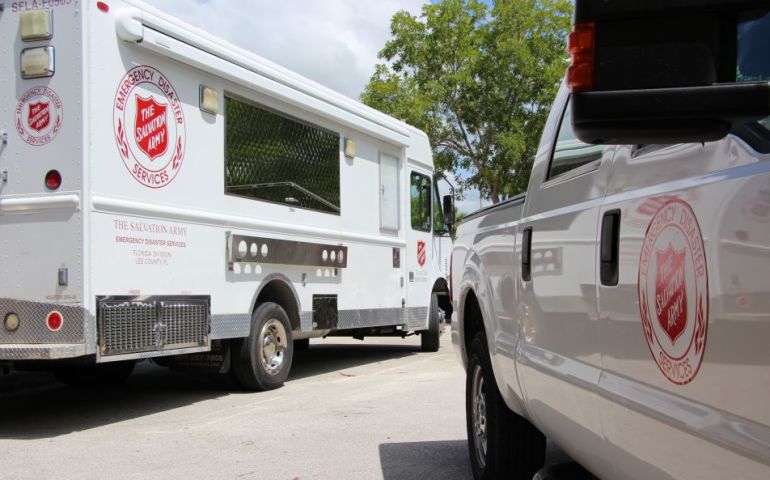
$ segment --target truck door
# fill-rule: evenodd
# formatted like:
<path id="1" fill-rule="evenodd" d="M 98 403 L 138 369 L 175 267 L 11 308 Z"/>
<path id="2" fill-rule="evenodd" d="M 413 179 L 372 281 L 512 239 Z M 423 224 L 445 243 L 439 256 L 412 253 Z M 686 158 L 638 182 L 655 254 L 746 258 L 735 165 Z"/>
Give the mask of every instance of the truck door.
<path id="1" fill-rule="evenodd" d="M 601 214 L 607 222 L 616 224 L 601 242 L 618 242 L 617 256 L 606 255 L 617 264 L 614 277 L 609 267 L 599 289 L 600 323 L 604 373 L 599 386 L 602 393 L 600 410 L 608 442 L 617 446 L 615 476 L 642 478 L 770 478 L 770 412 L 766 401 L 770 397 L 768 340 L 770 336 L 770 284 L 767 280 L 770 262 L 770 154 L 770 134 L 770 124 L 755 123 L 721 141 L 701 144 L 622 146 L 617 149 L 607 196 Z"/>
<path id="2" fill-rule="evenodd" d="M 518 314 L 521 331 L 518 353 L 519 374 L 531 414 L 545 433 L 570 454 L 600 462 L 603 445 L 601 426 L 595 404 L 595 389 L 601 370 L 596 292 L 596 240 L 600 206 L 609 175 L 612 148 L 585 144 L 574 137 L 566 91 L 562 89 L 551 113 L 532 172 L 522 221 L 517 234 L 517 257 L 521 271 L 518 277 Z"/>
<path id="3" fill-rule="evenodd" d="M 407 296 L 407 306 L 412 307 L 425 307 L 429 305 L 432 286 L 430 275 L 432 263 L 432 226 L 433 222 L 432 211 L 433 192 L 432 187 L 432 171 L 408 163 L 407 248 L 406 256 L 408 291 Z M 420 326 L 427 325 L 427 309 L 423 318 L 420 314 Z"/>

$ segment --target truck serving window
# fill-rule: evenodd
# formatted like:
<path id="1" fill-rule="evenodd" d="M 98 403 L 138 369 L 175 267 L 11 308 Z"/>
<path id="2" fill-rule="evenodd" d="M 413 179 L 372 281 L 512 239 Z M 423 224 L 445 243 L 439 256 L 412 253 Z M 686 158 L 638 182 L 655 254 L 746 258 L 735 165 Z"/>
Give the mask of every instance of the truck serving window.
<path id="1" fill-rule="evenodd" d="M 432 194 L 430 177 L 416 172 L 412 172 L 410 178 L 411 227 L 415 230 L 430 232 L 431 230 L 432 219 L 431 212 Z"/>
<path id="2" fill-rule="evenodd" d="M 567 101 L 560 126 L 557 138 L 554 147 L 547 177 L 549 179 L 556 177 L 579 167 L 595 162 L 599 162 L 602 156 L 604 147 L 600 145 L 593 145 L 585 143 L 577 139 L 573 131 L 571 119 L 571 111 L 569 103 Z"/>
<path id="3" fill-rule="evenodd" d="M 338 134 L 226 96 L 225 101 L 225 192 L 229 194 L 302 208 L 336 214 L 340 213 L 340 138 Z"/>

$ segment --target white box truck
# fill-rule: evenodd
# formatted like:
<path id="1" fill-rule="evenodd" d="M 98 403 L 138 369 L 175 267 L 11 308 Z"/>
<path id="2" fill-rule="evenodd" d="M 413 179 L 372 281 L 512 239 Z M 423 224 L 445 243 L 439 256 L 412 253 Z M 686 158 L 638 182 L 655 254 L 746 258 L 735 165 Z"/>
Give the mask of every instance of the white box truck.
<path id="1" fill-rule="evenodd" d="M 423 350 L 436 350 L 443 316 L 448 315 L 447 258 L 451 245 L 434 176 L 430 145 L 423 132 L 135 1 L 0 0 L 0 176 L 0 362 L 49 362 L 61 379 L 73 383 L 125 379 L 137 359 L 192 354 L 203 363 L 214 361 L 222 371 L 230 370 L 245 389 L 266 389 L 280 386 L 288 374 L 295 344 L 304 346 L 309 338 L 335 334 L 356 336 L 421 334 Z"/>

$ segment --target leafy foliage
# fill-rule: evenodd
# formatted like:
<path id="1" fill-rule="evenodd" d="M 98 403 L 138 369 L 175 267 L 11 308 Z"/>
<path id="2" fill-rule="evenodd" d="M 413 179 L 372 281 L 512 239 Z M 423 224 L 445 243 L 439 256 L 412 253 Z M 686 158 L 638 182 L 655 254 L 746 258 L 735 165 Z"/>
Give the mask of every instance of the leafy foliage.
<path id="1" fill-rule="evenodd" d="M 483 196 L 496 203 L 502 198 L 514 195 L 526 189 L 529 173 L 549 107 L 567 65 L 566 34 L 570 26 L 572 3 L 568 0 L 496 0 L 491 7 L 478 0 L 443 0 L 437 3 L 425 5 L 419 18 L 403 11 L 396 13 L 391 21 L 392 38 L 378 54 L 386 63 L 378 65 L 362 96 L 362 101 L 426 131 L 431 139 L 437 170 L 461 174 L 461 191 L 471 187 L 478 188 Z"/>

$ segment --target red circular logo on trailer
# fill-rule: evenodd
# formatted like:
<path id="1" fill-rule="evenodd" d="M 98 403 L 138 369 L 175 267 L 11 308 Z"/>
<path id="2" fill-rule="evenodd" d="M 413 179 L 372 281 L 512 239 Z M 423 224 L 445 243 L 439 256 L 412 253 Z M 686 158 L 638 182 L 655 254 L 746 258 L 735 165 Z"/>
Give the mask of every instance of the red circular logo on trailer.
<path id="1" fill-rule="evenodd" d="M 652 356 L 661 371 L 669 381 L 679 385 L 684 385 L 692 381 L 699 371 L 705 350 L 708 326 L 708 305 L 709 299 L 706 257 L 701 231 L 696 217 L 688 203 L 679 199 L 670 199 L 656 211 L 648 226 L 641 251 L 638 284 L 638 293 L 643 330 Z"/>
<path id="2" fill-rule="evenodd" d="M 16 119 L 15 124 L 17 132 L 26 143 L 35 146 L 45 145 L 53 140 L 61 129 L 63 118 L 63 104 L 56 92 L 46 86 L 38 86 L 28 89 L 21 97 L 16 108 Z"/>
<path id="3" fill-rule="evenodd" d="M 186 141 L 186 126 L 181 102 L 170 81 L 159 70 L 142 64 L 128 71 L 119 84 L 113 107 L 114 113 L 114 131 L 119 153 L 127 169 L 136 180 L 149 188 L 160 188 L 169 184 L 176 176 L 181 168 L 184 157 Z"/>

